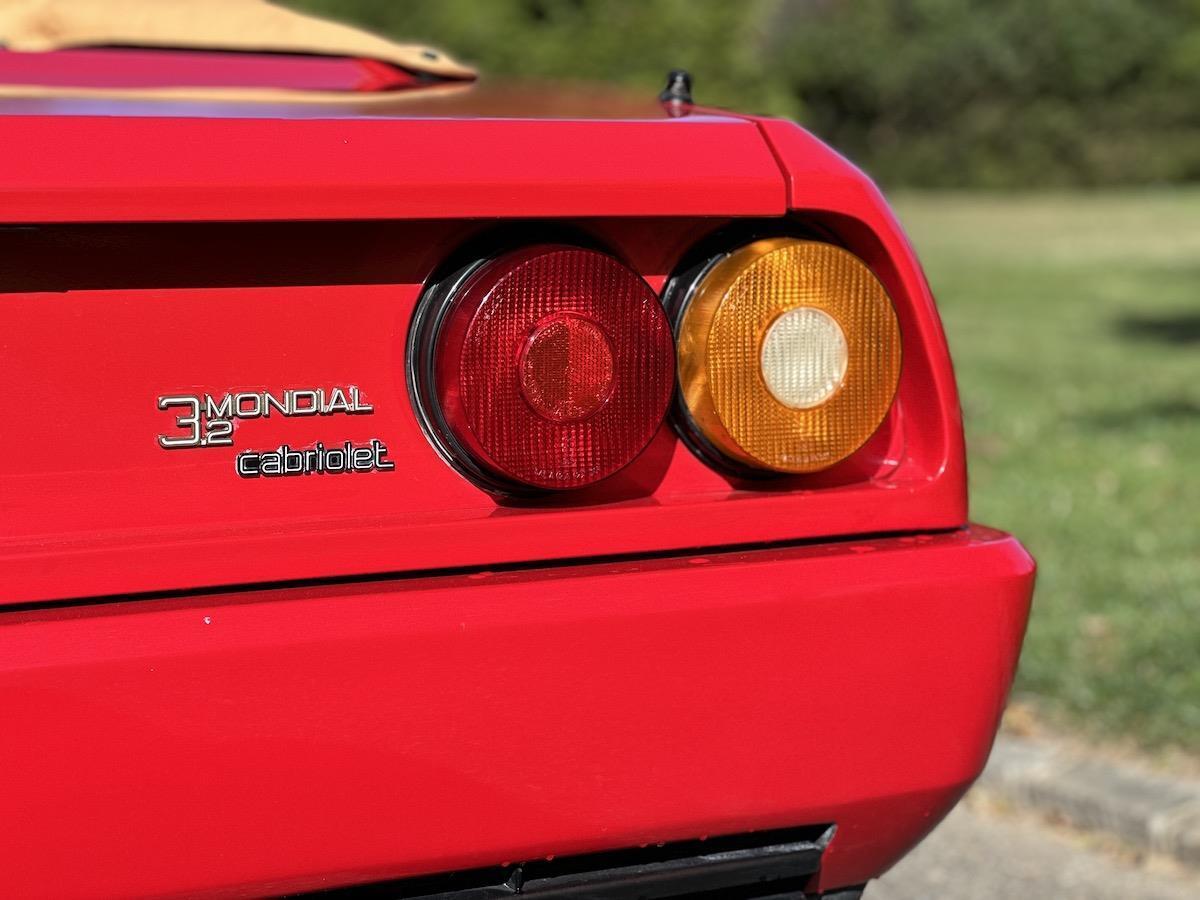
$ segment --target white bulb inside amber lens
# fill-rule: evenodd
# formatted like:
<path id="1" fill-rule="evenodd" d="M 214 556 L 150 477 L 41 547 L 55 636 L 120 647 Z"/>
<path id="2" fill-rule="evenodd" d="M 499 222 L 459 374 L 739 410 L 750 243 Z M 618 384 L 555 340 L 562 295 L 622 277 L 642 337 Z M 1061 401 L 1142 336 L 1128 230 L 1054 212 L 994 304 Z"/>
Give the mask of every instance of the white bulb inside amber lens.
<path id="1" fill-rule="evenodd" d="M 825 403 L 837 392 L 845 377 L 848 361 L 847 341 L 843 330 L 834 318 L 820 309 L 802 306 L 784 312 L 773 321 L 763 338 L 760 363 L 763 379 L 770 392 L 779 403 L 793 409 L 810 409 Z"/>

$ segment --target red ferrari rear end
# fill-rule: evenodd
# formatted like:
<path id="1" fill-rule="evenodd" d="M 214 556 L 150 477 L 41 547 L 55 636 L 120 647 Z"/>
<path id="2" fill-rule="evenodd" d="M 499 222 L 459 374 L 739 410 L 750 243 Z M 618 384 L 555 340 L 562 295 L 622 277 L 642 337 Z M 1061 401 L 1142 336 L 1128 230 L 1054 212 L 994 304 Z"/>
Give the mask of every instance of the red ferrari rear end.
<path id="1" fill-rule="evenodd" d="M 0 891 L 7 896 L 242 896 L 350 888 L 380 896 L 834 896 L 882 873 L 937 823 L 982 770 L 1015 668 L 1033 585 L 1033 562 L 1012 537 L 968 523 L 962 426 L 949 356 L 928 285 L 886 202 L 865 176 L 794 124 L 693 107 L 682 97 L 611 110 L 589 97 L 472 89 L 417 91 L 388 103 L 326 105 L 44 94 L 0 100 L 0 336 L 7 387 L 0 459 L 0 767 Z"/>

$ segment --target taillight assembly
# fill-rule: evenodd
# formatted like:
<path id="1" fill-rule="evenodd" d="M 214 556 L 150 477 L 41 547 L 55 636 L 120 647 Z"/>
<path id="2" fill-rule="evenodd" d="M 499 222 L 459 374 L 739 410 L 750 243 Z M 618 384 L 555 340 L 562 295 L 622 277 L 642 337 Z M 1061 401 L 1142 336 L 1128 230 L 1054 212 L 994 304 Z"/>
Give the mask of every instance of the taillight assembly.
<path id="1" fill-rule="evenodd" d="M 410 342 L 409 371 L 415 405 L 430 437 L 445 459 L 485 489 L 511 493 L 582 488 L 605 479 L 636 459 L 662 424 L 676 383 L 679 387 L 675 428 L 702 460 L 732 474 L 805 474 L 829 469 L 856 453 L 879 428 L 891 408 L 900 380 L 901 336 L 895 309 L 882 283 L 859 257 L 831 243 L 784 236 L 759 239 L 709 256 L 673 278 L 666 293 L 674 330 L 658 297 L 639 274 L 605 252 L 573 245 L 543 244 L 472 262 L 434 284 L 418 309 Z"/>
<path id="2" fill-rule="evenodd" d="M 642 452 L 664 420 L 674 384 L 675 368 L 673 334 L 659 299 L 640 275 L 604 252 L 568 245 L 541 245 L 505 254 L 467 267 L 428 297 L 415 323 L 409 358 L 415 403 L 433 440 L 447 459 L 479 484 L 498 491 L 581 488 L 614 474 Z"/>
<path id="3" fill-rule="evenodd" d="M 702 456 L 719 466 L 751 472 L 810 473 L 829 468 L 853 454 L 877 430 L 891 407 L 900 378 L 901 342 L 897 316 L 885 288 L 866 265 L 854 255 L 832 244 L 790 237 L 760 239 L 710 259 L 681 294 L 676 310 L 680 393 L 680 429 Z"/>

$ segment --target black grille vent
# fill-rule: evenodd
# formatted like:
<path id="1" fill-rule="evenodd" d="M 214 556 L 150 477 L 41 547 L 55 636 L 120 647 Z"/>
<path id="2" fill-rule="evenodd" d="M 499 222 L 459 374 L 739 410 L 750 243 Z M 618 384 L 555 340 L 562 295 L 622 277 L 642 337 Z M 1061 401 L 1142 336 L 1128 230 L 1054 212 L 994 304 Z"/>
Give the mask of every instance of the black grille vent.
<path id="1" fill-rule="evenodd" d="M 819 869 L 822 854 L 833 833 L 831 825 L 715 837 L 639 848 L 532 861 L 508 866 L 456 872 L 327 891 L 309 897 L 367 900 L 496 900 L 517 896 L 552 900 L 630 900 L 664 900 L 681 897 L 732 900 L 803 897 L 803 887 Z"/>

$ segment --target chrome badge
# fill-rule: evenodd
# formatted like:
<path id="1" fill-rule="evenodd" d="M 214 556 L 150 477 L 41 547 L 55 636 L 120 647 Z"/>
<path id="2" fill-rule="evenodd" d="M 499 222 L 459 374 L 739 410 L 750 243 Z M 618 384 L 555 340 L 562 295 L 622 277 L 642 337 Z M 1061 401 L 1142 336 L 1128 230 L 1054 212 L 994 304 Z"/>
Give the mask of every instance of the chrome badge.
<path id="1" fill-rule="evenodd" d="M 267 391 L 227 392 L 219 397 L 209 394 L 184 394 L 159 396 L 157 409 L 174 413 L 177 433 L 158 435 L 159 447 L 172 450 L 212 447 L 232 447 L 236 420 L 278 417 L 299 417 L 372 414 L 375 408 L 363 400 L 356 386 L 287 390 L 277 393 Z M 373 439 L 359 446 L 350 441 L 328 446 L 320 441 L 309 447 L 295 448 L 284 444 L 273 450 L 244 450 L 235 457 L 235 470 L 240 477 L 247 478 L 349 473 L 394 470 L 395 463 L 387 459 L 388 448 L 381 440 Z"/>

